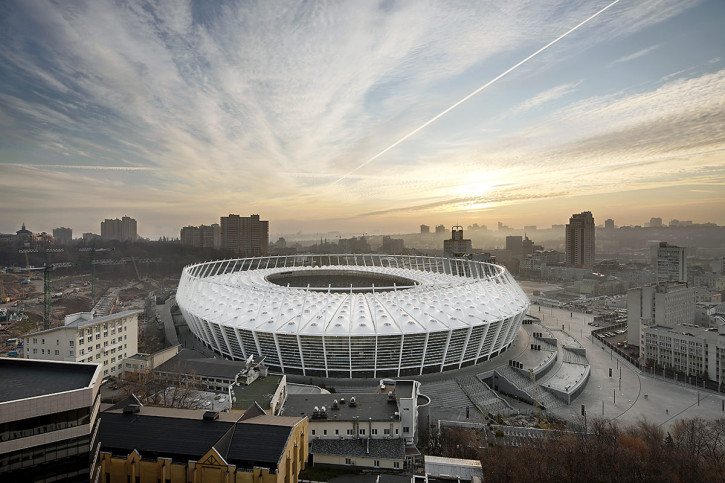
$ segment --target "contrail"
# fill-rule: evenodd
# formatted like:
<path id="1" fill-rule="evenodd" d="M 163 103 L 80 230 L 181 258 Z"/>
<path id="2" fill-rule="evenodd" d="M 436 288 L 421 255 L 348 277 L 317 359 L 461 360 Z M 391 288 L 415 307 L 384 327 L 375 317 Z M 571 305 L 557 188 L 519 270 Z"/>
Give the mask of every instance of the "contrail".
<path id="1" fill-rule="evenodd" d="M 472 92 L 426 122 L 412 131 L 402 137 L 389 146 L 347 173 L 332 183 L 334 185 L 343 180 L 353 173 L 375 160 L 407 139 L 420 131 L 460 105 L 476 95 L 505 76 L 569 35 L 613 6 L 622 0 L 614 0 L 614 1 L 541 48 L 508 69 Z"/>

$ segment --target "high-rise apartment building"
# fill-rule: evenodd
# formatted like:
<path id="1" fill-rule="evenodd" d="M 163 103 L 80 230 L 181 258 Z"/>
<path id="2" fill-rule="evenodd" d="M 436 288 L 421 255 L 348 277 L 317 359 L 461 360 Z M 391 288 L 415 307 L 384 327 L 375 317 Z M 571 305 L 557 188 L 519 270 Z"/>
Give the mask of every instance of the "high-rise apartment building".
<path id="1" fill-rule="evenodd" d="M 591 212 L 587 211 L 578 214 L 573 214 L 569 222 L 566 226 L 566 238 L 565 242 L 566 254 L 566 264 L 572 266 L 593 266 L 595 258 L 595 226 L 593 217 Z"/>
<path id="2" fill-rule="evenodd" d="M 221 230 L 219 224 L 213 224 L 211 225 L 189 226 L 181 228 L 180 237 L 182 245 L 190 246 L 198 248 L 208 248 L 221 249 Z"/>
<path id="3" fill-rule="evenodd" d="M 672 281 L 687 282 L 687 269 L 685 253 L 685 248 L 671 245 L 666 242 L 660 242 L 657 248 L 656 268 L 658 280 L 665 281 Z"/>
<path id="4" fill-rule="evenodd" d="M 240 217 L 239 215 L 231 214 L 226 217 L 221 217 L 221 249 L 246 257 L 263 256 L 268 255 L 269 235 L 269 222 L 260 220 L 259 215 L 254 214 L 249 217 Z"/>
<path id="5" fill-rule="evenodd" d="M 420 227 L 420 233 L 422 234 L 426 234 L 430 233 L 430 226 L 423 224 L 421 224 Z"/>
<path id="6" fill-rule="evenodd" d="M 101 224 L 101 238 L 125 241 L 136 241 L 138 237 L 137 232 L 137 224 L 136 220 L 127 216 L 123 216 L 122 219 L 105 219 Z"/>
<path id="7" fill-rule="evenodd" d="M 605 229 L 614 229 L 615 227 L 614 220 L 610 218 L 605 220 Z"/>
<path id="8" fill-rule="evenodd" d="M 53 228 L 53 236 L 57 245 L 62 245 L 69 244 L 72 240 L 72 228 L 59 227 L 61 228 Z"/>
<path id="9" fill-rule="evenodd" d="M 521 257 L 523 248 L 522 242 L 523 240 L 522 236 L 506 236 L 505 242 L 505 246 L 506 250 L 510 252 L 513 257 Z"/>

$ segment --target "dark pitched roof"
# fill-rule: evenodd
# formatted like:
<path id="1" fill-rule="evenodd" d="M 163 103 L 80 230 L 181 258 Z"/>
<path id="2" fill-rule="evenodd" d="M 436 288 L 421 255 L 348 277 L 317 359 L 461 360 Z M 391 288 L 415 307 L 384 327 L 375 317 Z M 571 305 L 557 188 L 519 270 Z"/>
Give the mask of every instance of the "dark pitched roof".
<path id="1" fill-rule="evenodd" d="M 93 364 L 68 363 L 52 361 L 41 361 L 22 359 L 10 359 L 0 358 L 0 379 L 3 385 L 3 389 L 0 393 L 0 402 L 6 402 L 84 388 L 89 386 L 93 380 L 93 376 L 98 366 Z"/>
<path id="2" fill-rule="evenodd" d="M 247 467 L 255 465 L 276 468 L 294 428 L 289 426 L 269 425 L 256 424 L 240 422 L 235 430 L 226 456 L 229 463 L 233 463 L 239 466 Z"/>
<path id="3" fill-rule="evenodd" d="M 100 419 L 99 436 L 102 451 L 126 455 L 136 450 L 144 457 L 168 456 L 178 459 L 198 459 L 214 446 L 234 423 L 219 421 L 212 422 L 192 419 L 152 416 L 147 416 L 140 414 L 122 414 L 103 412 Z"/>
<path id="4" fill-rule="evenodd" d="M 369 439 L 361 438 L 359 439 L 315 439 L 311 441 L 310 454 L 318 454 L 370 458 L 380 458 L 405 460 L 405 443 L 403 439 Z"/>
<path id="5" fill-rule="evenodd" d="M 246 468 L 261 466 L 275 469 L 285 449 L 294 428 L 294 424 L 260 424 L 252 422 L 254 418 L 248 422 L 210 421 L 180 417 L 170 417 L 103 412 L 100 419 L 99 438 L 101 442 L 101 450 L 115 454 L 127 455 L 134 450 L 138 451 L 142 457 L 170 457 L 176 460 L 197 460 L 213 447 L 231 464 Z"/>
<path id="6" fill-rule="evenodd" d="M 351 421 L 356 417 L 365 422 L 370 418 L 374 421 L 385 421 L 396 420 L 395 414 L 398 410 L 397 402 L 389 403 L 387 394 L 369 394 L 288 394 L 282 414 L 286 416 L 307 416 L 313 422 L 321 420 L 312 418 L 314 407 L 326 407 L 327 421 Z M 347 404 L 338 404 L 339 409 L 332 409 L 333 401 L 337 399 L 339 403 L 342 397 Z M 350 398 L 355 397 L 357 407 L 350 407 Z"/>

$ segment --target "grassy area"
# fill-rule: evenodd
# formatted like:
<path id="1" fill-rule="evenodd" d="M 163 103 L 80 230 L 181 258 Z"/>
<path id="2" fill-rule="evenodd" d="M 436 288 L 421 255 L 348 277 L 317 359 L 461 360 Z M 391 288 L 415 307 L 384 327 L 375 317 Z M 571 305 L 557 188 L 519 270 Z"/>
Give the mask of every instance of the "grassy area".
<path id="1" fill-rule="evenodd" d="M 360 474 L 360 471 L 353 468 L 348 469 L 342 468 L 337 468 L 315 467 L 311 466 L 300 472 L 299 479 L 304 480 L 323 481 L 327 481 L 332 478 L 345 475 Z"/>

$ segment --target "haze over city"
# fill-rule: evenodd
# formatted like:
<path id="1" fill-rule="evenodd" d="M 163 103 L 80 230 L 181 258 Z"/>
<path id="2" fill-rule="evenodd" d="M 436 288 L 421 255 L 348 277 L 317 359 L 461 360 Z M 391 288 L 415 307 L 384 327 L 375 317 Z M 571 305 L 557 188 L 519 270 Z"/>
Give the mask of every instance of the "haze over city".
<path id="1" fill-rule="evenodd" d="M 138 219 L 140 236 L 178 236 L 180 226 L 217 222 L 226 213 L 261 213 L 273 234 L 301 231 L 415 232 L 420 223 L 538 225 L 565 224 L 571 213 L 592 210 L 598 223 L 612 217 L 620 224 L 641 224 L 655 216 L 725 224 L 725 30 L 725 4 L 720 1 L 620 1 L 484 2 L 353 2 L 330 3 L 208 2 L 146 4 L 96 1 L 85 4 L 7 1 L 0 12 L 0 141 L 1 233 L 15 232 L 24 222 L 33 232 L 71 225 L 76 233 L 98 232 L 100 220 L 128 215 Z"/>

